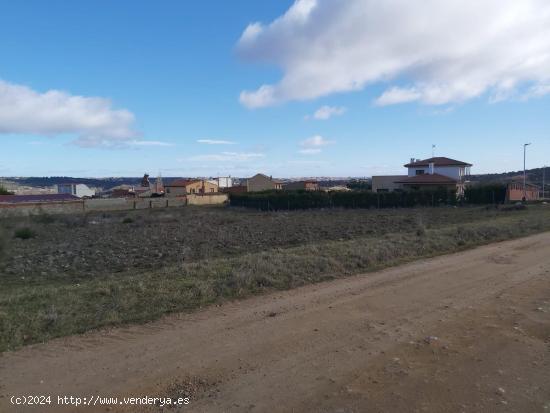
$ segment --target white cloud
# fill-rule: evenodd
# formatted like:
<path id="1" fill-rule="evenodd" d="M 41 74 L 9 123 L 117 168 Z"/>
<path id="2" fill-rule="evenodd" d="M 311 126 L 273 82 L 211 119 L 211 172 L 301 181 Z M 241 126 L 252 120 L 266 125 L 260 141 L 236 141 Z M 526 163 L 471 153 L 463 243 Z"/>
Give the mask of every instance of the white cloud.
<path id="1" fill-rule="evenodd" d="M 137 147 L 142 146 L 155 147 L 153 146 L 162 147 L 166 147 L 173 146 L 173 144 L 168 142 L 159 141 L 147 140 L 132 140 L 134 141 L 129 141 L 127 144 L 130 146 L 137 146 Z"/>
<path id="2" fill-rule="evenodd" d="M 199 155 L 188 158 L 192 161 L 207 161 L 224 162 L 229 161 L 240 162 L 244 162 L 265 157 L 265 154 L 261 153 L 249 153 L 227 152 L 223 152 L 218 154 L 213 154 Z"/>
<path id="3" fill-rule="evenodd" d="M 344 107 L 333 107 L 325 105 L 321 107 L 311 116 L 306 116 L 306 119 L 312 118 L 318 120 L 326 120 L 334 116 L 339 116 L 345 113 L 347 109 Z"/>
<path id="4" fill-rule="evenodd" d="M 83 147 L 121 147 L 137 141 L 138 134 L 133 128 L 135 118 L 132 113 L 124 109 L 113 109 L 112 104 L 107 98 L 76 96 L 57 90 L 52 90 L 42 93 L 33 90 L 26 86 L 13 84 L 0 80 L 0 134 L 32 134 L 52 136 L 64 134 L 75 134 L 77 137 L 74 143 Z"/>
<path id="5" fill-rule="evenodd" d="M 376 99 L 376 105 L 382 106 L 415 101 L 421 98 L 422 94 L 414 88 L 406 89 L 401 88 L 397 87 L 394 87 L 384 92 L 381 96 Z"/>
<path id="6" fill-rule="evenodd" d="M 329 145 L 335 143 L 332 141 L 330 141 L 319 135 L 315 135 L 302 141 L 300 144 L 302 147 L 309 148 L 317 148 Z"/>
<path id="7" fill-rule="evenodd" d="M 546 0 L 384 0 L 297 0 L 283 15 L 266 25 L 255 23 L 245 30 L 237 46 L 238 53 L 248 61 L 273 64 L 282 68 L 284 75 L 278 83 L 261 85 L 257 90 L 241 92 L 240 101 L 247 107 L 254 108 L 272 105 L 291 100 L 305 100 L 340 92 L 360 90 L 374 83 L 389 84 L 388 88 L 375 103 L 385 105 L 414 101 L 431 105 L 461 102 L 487 94 L 492 102 L 520 95 L 525 98 L 550 94 L 550 2 Z"/>
<path id="8" fill-rule="evenodd" d="M 203 139 L 200 139 L 196 141 L 199 143 L 211 145 L 232 145 L 236 144 L 236 142 L 225 140 L 204 139 Z"/>
<path id="9" fill-rule="evenodd" d="M 299 153 L 307 155 L 312 155 L 316 154 L 321 153 L 321 149 L 319 148 L 308 148 L 304 149 L 301 149 L 299 152 Z"/>
<path id="10" fill-rule="evenodd" d="M 298 151 L 300 154 L 309 155 L 315 155 L 321 153 L 323 147 L 333 144 L 334 142 L 326 139 L 320 135 L 316 135 L 299 142 L 302 149 Z"/>

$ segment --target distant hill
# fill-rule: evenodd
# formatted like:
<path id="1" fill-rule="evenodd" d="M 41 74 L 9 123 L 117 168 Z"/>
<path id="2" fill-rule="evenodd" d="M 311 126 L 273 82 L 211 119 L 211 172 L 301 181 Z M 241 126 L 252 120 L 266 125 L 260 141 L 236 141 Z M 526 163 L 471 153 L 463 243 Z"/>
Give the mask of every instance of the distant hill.
<path id="1" fill-rule="evenodd" d="M 54 176 L 50 177 L 3 177 L 0 180 L 8 181 L 22 186 L 26 186 L 44 188 L 66 183 L 80 183 L 85 184 L 90 187 L 99 188 L 106 190 L 121 185 L 131 185 L 136 186 L 140 184 L 142 177 L 120 177 L 98 178 L 77 178 L 65 176 Z M 366 180 L 363 178 L 335 178 L 323 177 L 321 178 L 306 178 L 317 180 L 321 186 L 326 186 L 345 185 L 350 182 L 356 182 Z M 163 183 L 166 184 L 176 179 L 180 179 L 180 177 L 162 177 Z M 234 177 L 234 182 L 245 182 L 247 178 L 240 178 Z M 155 181 L 156 177 L 150 176 L 151 183 Z M 283 179 L 283 181 L 292 181 L 296 179 Z M 303 177 L 298 180 L 303 180 Z"/>
<path id="2" fill-rule="evenodd" d="M 62 176 L 55 176 L 53 177 L 5 177 L 4 180 L 12 182 L 22 186 L 41 187 L 49 187 L 65 183 L 76 183 L 85 184 L 90 187 L 95 188 L 99 188 L 106 190 L 121 185 L 139 185 L 143 177 L 123 177 L 101 178 L 77 178 Z M 167 182 L 176 178 L 163 177 L 163 182 Z M 150 177 L 153 183 L 156 178 L 154 177 Z"/>
<path id="3" fill-rule="evenodd" d="M 489 183 L 506 183 L 514 181 L 523 181 L 523 171 L 512 171 L 514 172 L 509 172 L 497 174 L 487 174 L 473 175 L 469 178 L 472 182 Z M 543 168 L 537 168 L 526 170 L 527 182 L 538 186 L 542 188 L 543 174 Z M 546 169 L 546 184 L 547 188 L 550 186 L 550 167 Z"/>

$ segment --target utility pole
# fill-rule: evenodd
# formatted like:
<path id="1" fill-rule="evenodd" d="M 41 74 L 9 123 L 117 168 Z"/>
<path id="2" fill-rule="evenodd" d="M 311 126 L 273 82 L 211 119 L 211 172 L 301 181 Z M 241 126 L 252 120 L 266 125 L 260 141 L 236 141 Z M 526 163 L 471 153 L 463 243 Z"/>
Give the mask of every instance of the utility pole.
<path id="1" fill-rule="evenodd" d="M 523 201 L 526 201 L 526 150 L 527 146 L 531 145 L 531 143 L 525 143 L 524 146 L 524 158 L 523 185 Z"/>
<path id="2" fill-rule="evenodd" d="M 436 145 L 434 144 L 432 144 L 432 159 L 435 155 L 435 151 Z"/>

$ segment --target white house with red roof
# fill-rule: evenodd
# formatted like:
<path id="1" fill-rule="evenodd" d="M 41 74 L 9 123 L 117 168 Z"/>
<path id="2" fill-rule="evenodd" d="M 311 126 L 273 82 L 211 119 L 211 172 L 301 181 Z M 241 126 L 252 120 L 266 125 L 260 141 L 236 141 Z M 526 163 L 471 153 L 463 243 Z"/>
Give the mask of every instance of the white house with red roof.
<path id="1" fill-rule="evenodd" d="M 456 189 L 459 195 L 463 193 L 464 189 L 464 184 L 467 182 L 472 164 L 445 157 L 434 157 L 423 160 L 417 159 L 412 159 L 408 164 L 404 165 L 408 170 L 408 174 L 401 176 L 372 176 L 372 188 L 374 192 L 390 192 L 398 190 L 421 190 L 441 188 L 452 189 Z"/>

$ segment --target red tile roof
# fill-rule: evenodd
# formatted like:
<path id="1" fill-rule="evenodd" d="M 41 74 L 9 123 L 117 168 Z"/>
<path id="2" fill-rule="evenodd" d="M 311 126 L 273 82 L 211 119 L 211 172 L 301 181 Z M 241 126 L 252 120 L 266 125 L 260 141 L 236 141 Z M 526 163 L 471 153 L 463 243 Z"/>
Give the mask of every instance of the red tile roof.
<path id="1" fill-rule="evenodd" d="M 403 166 L 408 167 L 414 167 L 429 166 L 430 163 L 434 163 L 434 166 L 472 166 L 472 164 L 444 157 L 434 157 L 409 163 Z"/>
<path id="2" fill-rule="evenodd" d="M 74 201 L 79 200 L 79 198 L 70 194 L 40 194 L 38 195 L 0 195 L 0 203 L 13 203 L 36 202 L 45 202 L 68 201 Z"/>
<path id="3" fill-rule="evenodd" d="M 453 179 L 443 175 L 437 174 L 421 174 L 423 175 L 418 175 L 401 179 L 394 182 L 397 183 L 411 185 L 419 184 L 420 185 L 433 185 L 437 184 L 442 185 L 449 185 L 458 183 Z"/>
<path id="4" fill-rule="evenodd" d="M 201 180 L 195 179 L 177 179 L 163 186 L 168 187 L 185 187 L 193 183 L 199 182 Z"/>

